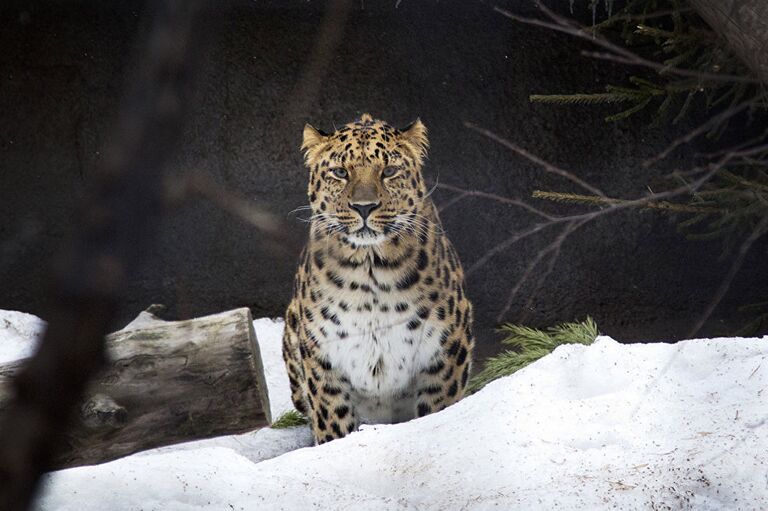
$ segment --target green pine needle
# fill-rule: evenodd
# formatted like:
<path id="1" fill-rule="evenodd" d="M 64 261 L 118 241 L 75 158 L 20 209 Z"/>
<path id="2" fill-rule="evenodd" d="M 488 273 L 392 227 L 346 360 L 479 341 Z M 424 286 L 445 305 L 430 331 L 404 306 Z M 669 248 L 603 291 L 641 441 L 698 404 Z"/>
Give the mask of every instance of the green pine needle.
<path id="1" fill-rule="evenodd" d="M 301 426 L 308 424 L 309 423 L 309 419 L 294 409 L 283 414 L 269 426 L 273 429 L 284 429 Z"/>
<path id="2" fill-rule="evenodd" d="M 632 101 L 638 101 L 640 96 L 635 92 L 629 93 L 623 92 L 608 92 L 604 93 L 557 95 L 530 95 L 528 99 L 532 102 L 555 104 L 571 104 L 575 105 L 582 104 L 608 104 Z"/>
<path id="3" fill-rule="evenodd" d="M 653 97 L 649 96 L 644 100 L 632 107 L 616 114 L 605 117 L 606 122 L 611 122 L 625 119 L 638 112 L 642 110 L 652 101 Z"/>
<path id="4" fill-rule="evenodd" d="M 671 122 L 677 125 L 696 105 L 709 109 L 719 104 L 727 108 L 726 102 L 738 103 L 738 96 L 760 93 L 759 87 L 742 83 L 729 83 L 718 80 L 694 80 L 668 72 L 673 67 L 690 71 L 717 72 L 726 75 L 748 76 L 750 72 L 733 54 L 729 47 L 696 13 L 687 0 L 629 0 L 617 12 L 606 8 L 607 19 L 599 23 L 593 22 L 591 30 L 630 48 L 637 48 L 641 53 L 665 66 L 657 72 L 654 79 L 630 76 L 626 85 L 607 85 L 605 93 L 591 93 L 531 95 L 529 101 L 561 105 L 582 105 L 635 103 L 629 107 L 605 118 L 607 122 L 624 120 L 643 110 L 655 111 L 654 122 L 670 121 L 666 114 L 673 103 L 684 105 Z M 715 139 L 728 124 L 724 121 L 709 136 Z M 596 4 L 591 0 L 582 0 L 582 4 L 594 10 Z M 669 15 L 646 17 L 647 14 L 666 11 Z M 572 6 L 577 2 L 571 0 Z"/>
<path id="5" fill-rule="evenodd" d="M 589 29 L 661 65 L 657 72 L 628 78 L 623 84 L 608 84 L 604 93 L 532 95 L 529 100 L 557 105 L 615 105 L 616 112 L 605 117 L 606 121 L 632 121 L 637 114 L 648 110 L 652 126 L 677 125 L 702 112 L 722 112 L 750 99 L 749 118 L 768 110 L 768 90 L 761 84 L 711 79 L 704 74 L 750 77 L 753 73 L 734 54 L 725 40 L 718 36 L 697 13 L 689 0 L 627 0 L 612 14 L 608 8 L 607 18 Z M 761 232 L 754 231 L 768 215 L 768 130 L 740 149 L 749 155 L 732 158 L 713 176 L 688 196 L 681 195 L 675 202 L 660 201 L 637 204 L 642 208 L 677 214 L 678 225 L 689 240 L 722 240 L 724 251 L 721 257 L 732 256 L 748 236 L 768 237 L 768 227 Z M 533 197 L 556 201 L 590 205 L 596 207 L 629 203 L 629 200 L 536 190 Z M 492 378 L 494 367 L 501 376 L 508 367 L 525 362 L 519 353 L 512 351 L 489 363 L 487 376 Z M 711 126 L 703 136 L 715 141 L 725 133 L 739 134 L 726 117 Z M 768 312 L 763 311 L 747 327 L 755 331 L 768 327 Z M 702 73 L 701 77 L 691 78 L 670 71 L 672 67 Z M 579 0 L 579 4 L 594 10 L 597 0 Z M 577 2 L 570 0 L 572 9 Z M 530 358 L 538 356 L 531 351 Z"/>
<path id="6" fill-rule="evenodd" d="M 468 386 L 468 392 L 473 393 L 479 390 L 491 381 L 513 373 L 549 354 L 557 347 L 564 344 L 579 344 L 590 345 L 598 335 L 597 327 L 593 319 L 588 316 L 585 321 L 577 323 L 566 323 L 544 330 L 539 330 L 523 326 L 507 324 L 501 327 L 501 331 L 508 333 L 502 344 L 511 348 L 497 356 L 488 359 L 483 370 L 473 376 Z"/>

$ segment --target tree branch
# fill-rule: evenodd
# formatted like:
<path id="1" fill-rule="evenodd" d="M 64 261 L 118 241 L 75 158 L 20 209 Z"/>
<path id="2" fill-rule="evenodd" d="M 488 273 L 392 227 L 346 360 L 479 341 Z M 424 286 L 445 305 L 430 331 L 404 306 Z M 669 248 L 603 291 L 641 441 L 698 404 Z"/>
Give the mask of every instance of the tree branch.
<path id="1" fill-rule="evenodd" d="M 604 194 L 601 190 L 584 181 L 573 174 L 550 163 L 536 156 L 525 150 L 508 140 L 500 137 L 488 129 L 482 128 L 470 122 L 464 122 L 465 126 L 493 140 L 530 161 L 538 165 L 547 172 L 563 177 L 594 194 L 602 197 Z"/>
<path id="2" fill-rule="evenodd" d="M 691 330 L 688 335 L 689 339 L 695 337 L 701 329 L 725 296 L 731 285 L 736 275 L 740 269 L 749 250 L 756 240 L 768 232 L 768 216 L 765 216 L 753 230 L 751 234 L 743 241 L 735 258 L 723 279 L 718 289 L 706 308 Z"/>
<path id="3" fill-rule="evenodd" d="M 696 71 L 658 63 L 644 58 L 618 45 L 613 43 L 594 31 L 588 30 L 574 22 L 555 13 L 537 0 L 537 7 L 553 22 L 532 18 L 522 17 L 498 6 L 494 7 L 495 11 L 515 21 L 564 33 L 583 39 L 608 51 L 608 53 L 602 52 L 581 52 L 584 56 L 644 67 L 664 73 L 669 73 L 692 78 L 733 83 L 759 84 L 761 80 L 740 76 Z"/>
<path id="4" fill-rule="evenodd" d="M 192 42 L 200 37 L 193 26 L 201 2 L 185 0 L 168 0 L 159 6 L 133 86 L 122 107 L 114 142 L 105 152 L 95 188 L 81 214 L 82 229 L 65 258 L 60 262 L 53 285 L 48 327 L 39 350 L 14 380 L 12 389 L 15 397 L 0 419 L 0 510 L 22 510 L 29 506 L 41 474 L 50 467 L 51 461 L 61 448 L 63 435 L 71 422 L 73 408 L 77 405 L 89 380 L 102 366 L 104 359 L 104 336 L 108 331 L 127 277 L 132 273 L 149 244 L 155 229 L 155 217 L 163 207 L 161 173 L 179 136 L 193 68 Z"/>

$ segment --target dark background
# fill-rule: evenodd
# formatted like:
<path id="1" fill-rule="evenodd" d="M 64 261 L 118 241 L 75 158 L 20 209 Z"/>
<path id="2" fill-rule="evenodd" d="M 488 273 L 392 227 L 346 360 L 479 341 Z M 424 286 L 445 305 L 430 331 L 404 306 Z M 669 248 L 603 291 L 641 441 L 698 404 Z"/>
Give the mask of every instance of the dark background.
<path id="1" fill-rule="evenodd" d="M 694 152 L 712 145 L 702 142 L 677 152 L 660 168 L 650 172 L 639 165 L 691 126 L 655 128 L 647 115 L 611 124 L 602 119 L 611 109 L 530 104 L 528 94 L 601 91 L 606 83 L 621 84 L 633 70 L 581 57 L 583 44 L 567 36 L 516 23 L 493 11 L 494 2 L 468 1 L 307 2 L 276 1 L 221 2 L 205 16 L 209 45 L 201 60 L 202 80 L 173 171 L 204 170 L 225 186 L 279 214 L 300 240 L 307 226 L 288 212 L 305 203 L 306 174 L 299 149 L 304 122 L 329 130 L 367 112 L 401 126 L 419 116 L 430 130 L 431 148 L 425 171 L 430 180 L 527 200 L 549 211 L 566 212 L 569 208 L 530 199 L 532 190 L 580 191 L 569 182 L 550 174 L 463 125 L 473 122 L 564 168 L 617 197 L 639 197 L 663 172 L 688 165 Z M 130 80 L 131 58 L 147 11 L 142 2 L 114 1 L 8 2 L 0 9 L 0 307 L 45 315 L 45 294 L 49 263 L 77 227 L 77 205 L 97 167 L 126 80 Z M 593 315 L 602 331 L 624 341 L 682 338 L 705 308 L 730 264 L 719 242 L 685 242 L 673 219 L 656 213 L 629 211 L 609 215 L 587 225 L 567 239 L 558 263 L 530 310 L 522 310 L 532 287 L 525 286 L 505 320 L 543 326 Z M 152 303 L 166 303 L 169 317 L 185 318 L 248 305 L 256 316 L 280 316 L 288 300 L 300 243 L 268 248 L 250 225 L 210 204 L 198 200 L 163 218 L 160 239 L 125 297 L 120 321 L 124 323 Z M 534 218 L 517 208 L 483 199 L 467 198 L 445 210 L 442 222 L 467 267 L 502 239 L 533 224 Z M 496 318 L 524 267 L 550 239 L 545 234 L 513 246 L 470 277 L 468 291 L 475 304 L 481 356 L 497 350 Z M 722 334 L 739 326 L 738 306 L 764 300 L 768 275 L 765 243 L 754 248 L 724 301 L 701 334 Z M 518 14 L 533 15 L 532 1 L 498 2 Z M 438 189 L 433 196 L 440 205 L 456 194 Z M 577 10 L 576 15 L 588 21 L 592 13 Z M 567 13 L 568 0 L 558 6 Z"/>

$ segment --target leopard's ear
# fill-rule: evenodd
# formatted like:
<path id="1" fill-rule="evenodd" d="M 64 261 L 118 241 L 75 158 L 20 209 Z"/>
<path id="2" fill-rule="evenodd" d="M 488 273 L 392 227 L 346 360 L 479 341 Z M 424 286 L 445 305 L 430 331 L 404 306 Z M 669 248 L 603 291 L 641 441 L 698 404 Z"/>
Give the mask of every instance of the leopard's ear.
<path id="1" fill-rule="evenodd" d="M 309 124 L 305 124 L 303 131 L 303 139 L 301 149 L 305 154 L 305 156 L 308 156 L 311 150 L 327 140 L 328 134 L 321 131 L 315 128 Z"/>
<path id="2" fill-rule="evenodd" d="M 426 156 L 429 145 L 426 126 L 417 118 L 415 121 L 400 131 L 400 138 L 411 145 L 417 157 L 418 162 L 420 165 Z"/>

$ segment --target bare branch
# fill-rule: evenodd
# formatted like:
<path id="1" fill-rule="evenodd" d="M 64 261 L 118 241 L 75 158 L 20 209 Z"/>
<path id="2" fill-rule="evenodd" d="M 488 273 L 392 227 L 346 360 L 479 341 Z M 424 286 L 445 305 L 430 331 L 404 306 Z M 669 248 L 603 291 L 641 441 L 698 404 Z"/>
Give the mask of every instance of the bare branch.
<path id="1" fill-rule="evenodd" d="M 768 232 L 768 216 L 765 216 L 757 225 L 749 236 L 743 241 L 735 258 L 714 296 L 701 316 L 694 325 L 688 335 L 689 338 L 696 336 L 729 290 L 735 276 L 738 272 L 743 264 L 745 257 L 756 240 Z"/>
<path id="2" fill-rule="evenodd" d="M 527 231 L 513 235 L 489 250 L 466 271 L 467 275 L 472 274 L 485 264 L 494 256 L 508 248 L 515 243 L 552 225 L 568 222 L 584 220 L 589 221 L 610 213 L 631 208 L 642 207 L 650 203 L 692 192 L 697 190 L 717 173 L 725 163 L 724 159 L 718 164 L 711 165 L 707 173 L 693 182 L 668 191 L 649 194 L 641 198 L 624 201 L 603 209 L 580 214 L 560 217 L 552 217 L 550 221 L 536 225 Z"/>
<path id="3" fill-rule="evenodd" d="M 466 274 L 468 276 L 475 272 L 487 263 L 491 258 L 500 253 L 519 241 L 528 237 L 550 226 L 555 224 L 555 222 L 550 222 L 546 223 L 538 224 L 526 231 L 514 235 L 506 239 L 489 250 L 469 268 L 467 269 Z"/>
<path id="4" fill-rule="evenodd" d="M 665 17 L 682 13 L 693 12 L 694 8 L 688 7 L 689 8 L 670 9 L 654 11 L 649 13 L 644 13 L 639 15 L 619 14 L 614 15 L 614 19 L 618 21 L 633 21 L 638 20 L 640 21 Z"/>
<path id="5" fill-rule="evenodd" d="M 765 140 L 768 136 L 768 128 L 756 136 L 739 143 L 734 146 L 719 150 L 707 153 L 700 153 L 695 156 L 710 159 L 724 155 L 730 152 L 736 152 L 752 146 Z"/>
<path id="6" fill-rule="evenodd" d="M 550 163 L 536 156 L 525 150 L 508 140 L 500 137 L 491 131 L 469 122 L 464 122 L 465 126 L 491 139 L 541 167 L 547 172 L 563 177 L 583 188 L 601 197 L 605 194 L 600 190 L 579 178 L 573 174 Z"/>
<path id="7" fill-rule="evenodd" d="M 626 64 L 650 68 L 663 73 L 669 73 L 701 80 L 708 80 L 733 83 L 742 83 L 757 84 L 761 83 L 759 79 L 740 76 L 696 71 L 662 64 L 644 58 L 618 45 L 613 43 L 594 31 L 589 30 L 577 24 L 572 20 L 563 17 L 553 12 L 541 3 L 537 1 L 537 7 L 554 22 L 548 22 L 544 20 L 519 16 L 498 6 L 493 7 L 495 11 L 515 21 L 564 33 L 580 38 L 608 50 L 611 53 L 593 52 L 586 52 L 585 56 L 596 58 L 607 59 Z"/>
<path id="8" fill-rule="evenodd" d="M 519 317 L 517 321 L 520 323 L 524 323 L 528 316 L 529 311 L 533 309 L 534 303 L 549 276 L 552 272 L 559 258 L 561 252 L 562 244 L 559 244 L 550 255 L 548 264 L 545 270 L 537 280 L 535 287 L 530 293 L 527 301 L 523 308 L 523 312 Z"/>
<path id="9" fill-rule="evenodd" d="M 567 224 L 553 242 L 549 244 L 546 248 L 538 252 L 537 256 L 529 263 L 521 277 L 510 292 L 504 307 L 498 315 L 495 321 L 501 322 L 511 308 L 514 299 L 535 268 L 543 258 L 553 251 L 558 255 L 562 245 L 567 237 L 577 229 L 589 221 L 587 218 L 579 221 L 572 221 Z M 545 279 L 551 271 L 551 268 L 545 272 L 542 278 Z M 536 285 L 538 289 L 544 283 Z M 554 267 L 554 261 L 550 266 Z"/>
<path id="10" fill-rule="evenodd" d="M 689 142 L 730 118 L 745 110 L 755 103 L 756 98 L 751 98 L 719 113 L 685 135 L 676 139 L 665 149 L 653 157 L 643 162 L 643 167 L 649 167 L 659 161 L 664 159 L 679 146 Z"/>
<path id="11" fill-rule="evenodd" d="M 445 202 L 441 203 L 438 209 L 438 212 L 441 213 L 457 203 L 468 197 L 473 195 L 467 191 L 464 191 Z"/>
<path id="12" fill-rule="evenodd" d="M 546 171 L 566 178 L 594 195 L 534 191 L 533 197 L 601 206 L 598 210 L 567 216 L 546 215 L 545 222 L 537 224 L 525 231 L 516 233 L 490 249 L 467 270 L 468 275 L 478 270 L 491 259 L 517 242 L 554 225 L 565 224 L 553 242 L 535 256 L 513 288 L 497 318 L 501 322 L 509 311 L 516 296 L 542 260 L 549 256 L 547 267 L 538 281 L 524 308 L 529 309 L 557 262 L 564 240 L 574 231 L 589 222 L 607 214 L 636 207 L 677 212 L 701 214 L 724 213 L 720 208 L 671 202 L 667 200 L 681 195 L 701 193 L 699 189 L 721 171 L 724 178 L 751 189 L 763 189 L 764 185 L 755 186 L 743 178 L 723 170 L 725 165 L 764 165 L 767 147 L 758 145 L 764 137 L 760 137 L 727 150 L 709 154 L 709 163 L 684 171 L 675 171 L 674 176 L 696 178 L 679 187 L 659 193 L 650 193 L 638 199 L 616 199 L 605 196 L 600 190 L 566 170 L 558 168 L 488 130 L 466 122 L 467 127 L 503 145 L 517 154 L 540 166 Z M 496 5 L 495 11 L 516 21 L 572 35 L 599 47 L 604 51 L 583 51 L 584 56 L 653 69 L 662 74 L 672 74 L 704 81 L 750 84 L 761 84 L 760 80 L 751 77 L 737 76 L 681 68 L 648 60 L 610 41 L 594 30 L 588 30 L 573 21 L 558 15 L 537 0 L 536 5 L 550 20 L 521 17 Z M 674 141 L 664 150 L 642 164 L 647 167 L 669 156 L 674 150 L 763 101 L 763 93 L 720 112 L 695 129 Z M 752 244 L 768 230 L 768 218 L 763 218 L 751 235 L 743 243 L 738 255 L 716 294 L 691 335 L 698 331 L 720 302 L 730 286 Z M 525 208 L 525 201 L 515 201 L 517 206 Z M 457 201 L 467 196 L 466 191 L 456 189 L 462 192 Z M 661 11 L 654 15 L 665 16 L 672 13 Z M 496 200 L 507 198 L 476 195 Z"/>
<path id="13" fill-rule="evenodd" d="M 706 167 L 706 171 L 699 178 L 692 182 L 664 192 L 652 193 L 638 199 L 626 200 L 611 204 L 605 208 L 580 214 L 552 218 L 546 222 L 538 224 L 523 232 L 514 234 L 496 245 L 484 253 L 466 272 L 467 277 L 487 264 L 490 259 L 507 249 L 519 241 L 535 234 L 551 226 L 562 224 L 566 225 L 554 242 L 538 254 L 529 264 L 520 280 L 515 285 L 497 319 L 500 322 L 508 312 L 519 290 L 539 263 L 548 253 L 553 252 L 559 253 L 559 247 L 570 234 L 587 223 L 605 215 L 630 208 L 643 207 L 652 203 L 659 203 L 666 199 L 695 192 L 707 182 L 735 157 L 732 152 L 723 156 L 719 161 L 712 163 Z M 551 270 L 544 273 L 544 278 L 550 274 Z M 539 281 L 537 289 L 544 285 Z M 554 267 L 556 259 L 549 264 Z"/>
<path id="14" fill-rule="evenodd" d="M 487 198 L 499 202 L 519 207 L 536 215 L 549 221 L 556 218 L 536 208 L 525 202 L 520 200 L 502 196 L 497 194 L 476 190 L 468 190 L 448 184 L 440 183 L 436 187 L 446 190 L 460 193 L 459 198 L 471 197 L 476 197 Z M 443 205 L 441 210 L 446 208 L 448 206 Z"/>

